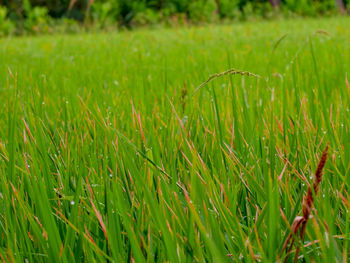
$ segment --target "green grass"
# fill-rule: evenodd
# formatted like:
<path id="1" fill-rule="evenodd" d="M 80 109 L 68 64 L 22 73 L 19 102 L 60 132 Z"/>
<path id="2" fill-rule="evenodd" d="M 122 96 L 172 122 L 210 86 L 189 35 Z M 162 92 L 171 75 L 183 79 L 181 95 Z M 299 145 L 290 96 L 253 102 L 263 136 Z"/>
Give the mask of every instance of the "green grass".
<path id="1" fill-rule="evenodd" d="M 314 173 L 322 151 L 328 143 L 330 147 L 324 175 L 299 255 L 306 262 L 348 262 L 350 243 L 350 177 L 350 87 L 346 85 L 346 75 L 350 80 L 350 18 L 340 17 L 327 19 L 283 21 L 183 29 L 164 29 L 118 33 L 109 35 L 48 36 L 5 39 L 0 40 L 0 183 L 0 260 L 14 262 L 113 262 L 133 261 L 138 262 L 237 262 L 274 262 L 285 258 L 282 247 L 294 218 L 301 213 L 301 202 Z M 233 75 L 214 79 L 194 93 L 197 87 L 213 75 L 231 68 L 252 72 L 260 77 Z"/>

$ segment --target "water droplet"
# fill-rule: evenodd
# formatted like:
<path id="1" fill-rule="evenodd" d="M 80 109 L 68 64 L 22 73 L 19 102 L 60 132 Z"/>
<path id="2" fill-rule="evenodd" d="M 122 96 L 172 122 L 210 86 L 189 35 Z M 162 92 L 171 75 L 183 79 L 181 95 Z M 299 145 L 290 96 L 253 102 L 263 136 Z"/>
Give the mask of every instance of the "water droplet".
<path id="1" fill-rule="evenodd" d="M 75 205 L 75 202 L 73 201 L 70 202 L 71 205 Z"/>

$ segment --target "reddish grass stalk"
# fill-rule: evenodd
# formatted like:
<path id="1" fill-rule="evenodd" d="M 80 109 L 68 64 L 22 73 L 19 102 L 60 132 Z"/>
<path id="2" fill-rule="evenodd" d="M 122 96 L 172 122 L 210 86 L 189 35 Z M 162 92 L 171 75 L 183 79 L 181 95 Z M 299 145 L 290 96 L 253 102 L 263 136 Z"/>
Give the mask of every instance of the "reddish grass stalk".
<path id="1" fill-rule="evenodd" d="M 320 183 L 321 183 L 323 170 L 327 159 L 328 145 L 327 145 L 322 154 L 316 170 L 313 185 L 308 187 L 307 195 L 303 197 L 302 210 L 302 216 L 298 216 L 295 218 L 291 227 L 292 231 L 285 242 L 282 249 L 282 254 L 285 250 L 290 242 L 290 245 L 287 251 L 287 254 L 284 262 L 287 262 L 289 255 L 295 240 L 296 235 L 299 229 L 300 229 L 299 235 L 301 240 L 303 240 L 305 233 L 306 225 L 310 216 L 312 207 L 314 202 L 314 196 L 316 196 L 318 192 Z M 298 244 L 295 252 L 294 263 L 297 260 L 300 248 Z"/>

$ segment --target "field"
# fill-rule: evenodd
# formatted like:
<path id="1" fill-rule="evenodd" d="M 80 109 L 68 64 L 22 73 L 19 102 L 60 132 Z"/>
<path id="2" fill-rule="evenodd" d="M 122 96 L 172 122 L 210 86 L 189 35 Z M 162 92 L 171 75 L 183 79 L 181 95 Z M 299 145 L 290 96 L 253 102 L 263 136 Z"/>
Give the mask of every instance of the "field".
<path id="1" fill-rule="evenodd" d="M 350 48 L 350 18 L 337 18 L 294 20 L 216 26 L 147 30 L 109 34 L 91 34 L 9 38 L 0 40 L 0 194 L 0 259 L 5 262 L 236 262 L 259 262 L 294 261 L 295 254 L 305 262 L 346 262 L 350 260 L 350 126 Z M 328 155 L 318 193 L 313 192 L 314 201 L 303 240 L 296 233 L 293 247 L 283 247 L 291 231 L 294 218 L 302 215 L 303 197 L 314 180 L 315 170 L 327 145 Z M 223 72 L 233 67 L 237 74 L 223 74 L 201 86 L 213 74 Z"/>

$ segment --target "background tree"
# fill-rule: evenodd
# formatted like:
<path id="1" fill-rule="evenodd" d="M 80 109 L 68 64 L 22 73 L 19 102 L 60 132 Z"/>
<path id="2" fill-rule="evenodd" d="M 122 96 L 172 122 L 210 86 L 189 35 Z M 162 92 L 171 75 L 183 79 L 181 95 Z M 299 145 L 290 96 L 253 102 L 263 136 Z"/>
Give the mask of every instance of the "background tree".
<path id="1" fill-rule="evenodd" d="M 345 11 L 345 6 L 343 0 L 335 0 L 338 7 L 341 13 L 344 13 Z"/>
<path id="2" fill-rule="evenodd" d="M 278 7 L 280 4 L 280 0 L 269 0 L 269 1 L 272 6 L 272 7 L 277 8 L 278 8 Z"/>

